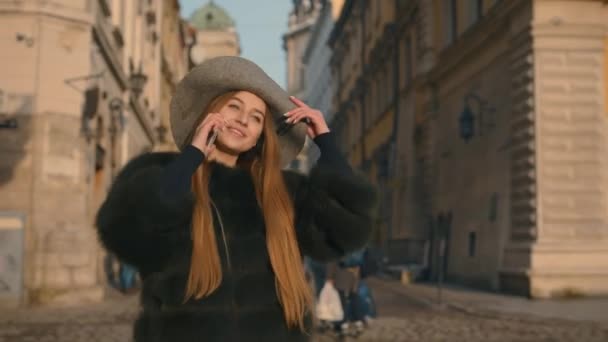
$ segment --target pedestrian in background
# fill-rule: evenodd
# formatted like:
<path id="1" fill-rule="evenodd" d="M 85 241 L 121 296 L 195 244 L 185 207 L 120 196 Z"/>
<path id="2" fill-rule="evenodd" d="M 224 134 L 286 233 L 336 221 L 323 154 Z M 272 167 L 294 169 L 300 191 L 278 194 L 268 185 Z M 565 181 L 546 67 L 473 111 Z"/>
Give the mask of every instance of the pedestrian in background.
<path id="1" fill-rule="evenodd" d="M 358 291 L 360 278 L 360 267 L 356 261 L 357 255 L 349 255 L 344 259 L 338 262 L 330 262 L 327 266 L 327 281 L 332 283 L 338 292 L 341 300 L 344 314 L 344 319 L 340 322 L 336 322 L 336 330 L 341 335 L 346 335 L 350 334 L 357 335 L 363 331 L 364 327 L 364 318 L 361 301 L 358 295 Z"/>
<path id="2" fill-rule="evenodd" d="M 365 245 L 370 235 L 377 197 L 373 186 L 353 172 L 337 147 L 322 114 L 297 99 L 292 98 L 255 64 L 240 57 L 219 57 L 207 61 L 194 68 L 178 85 L 170 107 L 173 138 L 182 153 L 150 153 L 132 160 L 120 173 L 97 217 L 98 232 L 105 247 L 140 271 L 144 280 L 142 295 L 143 310 L 135 325 L 135 341 L 163 341 L 309 341 L 313 295 L 305 279 L 301 253 L 319 260 L 334 260 Z M 308 177 L 293 172 L 281 171 L 302 149 L 306 133 L 321 149 L 320 160 Z"/>

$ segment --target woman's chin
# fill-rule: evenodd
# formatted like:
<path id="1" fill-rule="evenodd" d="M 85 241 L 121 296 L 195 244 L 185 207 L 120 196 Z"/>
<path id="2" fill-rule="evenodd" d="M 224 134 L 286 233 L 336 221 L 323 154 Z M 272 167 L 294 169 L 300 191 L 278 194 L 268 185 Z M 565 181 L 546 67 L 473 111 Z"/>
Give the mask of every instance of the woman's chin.
<path id="1" fill-rule="evenodd" d="M 247 151 L 248 149 L 239 144 L 232 144 L 228 142 L 224 142 L 226 143 L 218 143 L 217 146 L 217 150 L 218 150 L 224 153 L 232 155 L 239 155 L 242 153 Z"/>

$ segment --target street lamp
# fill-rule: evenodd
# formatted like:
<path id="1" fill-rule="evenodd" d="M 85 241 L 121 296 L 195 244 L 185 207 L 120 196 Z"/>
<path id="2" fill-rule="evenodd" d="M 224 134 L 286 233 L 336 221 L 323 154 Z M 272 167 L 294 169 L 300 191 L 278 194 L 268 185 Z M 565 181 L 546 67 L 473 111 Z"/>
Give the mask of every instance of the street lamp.
<path id="1" fill-rule="evenodd" d="M 484 129 L 493 129 L 496 109 L 490 105 L 476 94 L 472 93 L 466 95 L 464 102 L 464 108 L 459 117 L 460 127 L 460 137 L 467 142 L 476 134 L 482 137 Z M 477 109 L 476 116 L 473 112 L 471 104 L 473 102 L 477 105 L 473 107 Z M 490 116 L 490 122 L 485 123 L 488 113 Z M 476 124 L 478 127 L 478 132 L 475 131 Z"/>
<path id="2" fill-rule="evenodd" d="M 110 101 L 108 105 L 110 111 L 111 117 L 111 129 L 112 133 L 120 132 L 124 129 L 125 123 L 123 110 L 124 106 L 123 100 L 117 97 L 113 97 Z"/>
<path id="3" fill-rule="evenodd" d="M 143 73 L 143 68 L 140 62 L 139 69 L 135 70 L 132 60 L 130 63 L 130 76 L 129 78 L 130 88 L 136 98 L 140 96 L 146 83 L 148 78 L 146 74 Z"/>
<path id="4" fill-rule="evenodd" d="M 84 91 L 84 103 L 82 108 L 81 121 L 81 131 L 87 141 L 90 142 L 94 138 L 95 134 L 91 126 L 91 121 L 98 113 L 98 107 L 100 100 L 101 94 L 101 89 L 97 86 L 93 86 Z"/>

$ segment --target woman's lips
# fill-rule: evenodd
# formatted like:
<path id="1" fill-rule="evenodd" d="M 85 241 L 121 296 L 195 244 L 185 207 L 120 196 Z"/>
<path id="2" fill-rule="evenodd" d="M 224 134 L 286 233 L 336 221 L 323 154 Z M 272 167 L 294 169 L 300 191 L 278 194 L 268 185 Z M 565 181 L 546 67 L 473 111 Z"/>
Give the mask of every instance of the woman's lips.
<path id="1" fill-rule="evenodd" d="M 244 132 L 238 129 L 233 127 L 229 127 L 228 130 L 229 131 L 234 135 L 240 137 L 245 137 L 245 136 Z"/>

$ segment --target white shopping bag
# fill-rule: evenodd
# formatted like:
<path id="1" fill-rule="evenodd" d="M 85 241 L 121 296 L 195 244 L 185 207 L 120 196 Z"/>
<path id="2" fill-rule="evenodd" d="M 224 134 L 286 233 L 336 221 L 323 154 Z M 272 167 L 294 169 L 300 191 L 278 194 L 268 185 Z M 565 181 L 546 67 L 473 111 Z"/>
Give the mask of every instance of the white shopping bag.
<path id="1" fill-rule="evenodd" d="M 329 321 L 341 321 L 344 315 L 339 294 L 332 284 L 328 282 L 326 282 L 320 293 L 318 302 L 316 308 L 316 312 L 318 320 Z"/>

